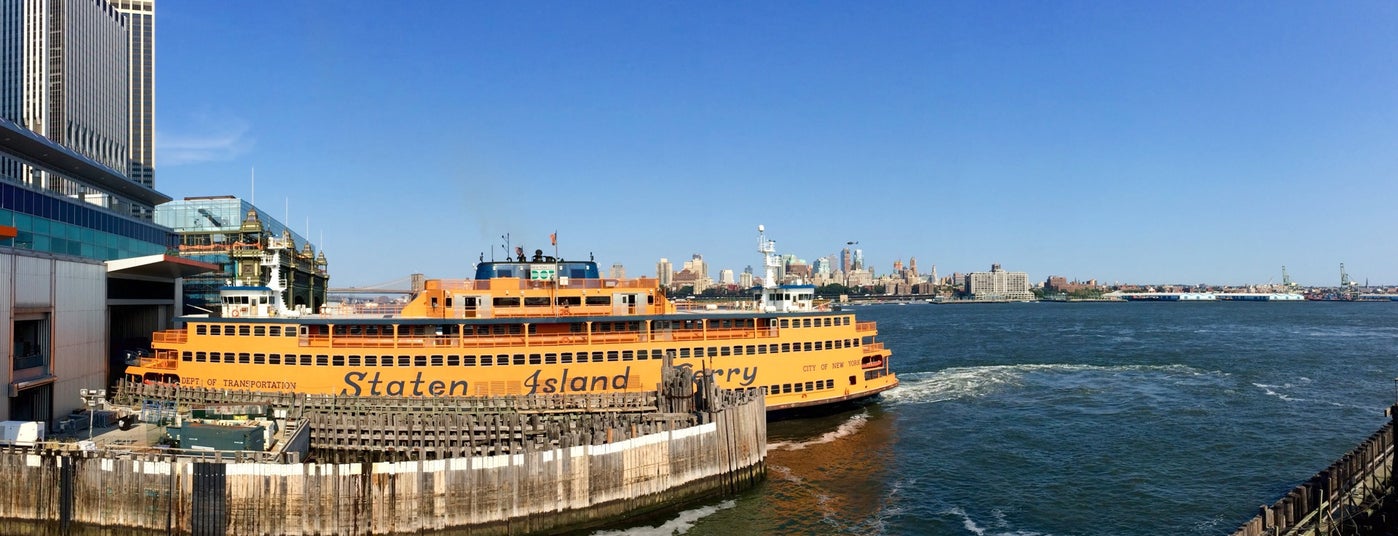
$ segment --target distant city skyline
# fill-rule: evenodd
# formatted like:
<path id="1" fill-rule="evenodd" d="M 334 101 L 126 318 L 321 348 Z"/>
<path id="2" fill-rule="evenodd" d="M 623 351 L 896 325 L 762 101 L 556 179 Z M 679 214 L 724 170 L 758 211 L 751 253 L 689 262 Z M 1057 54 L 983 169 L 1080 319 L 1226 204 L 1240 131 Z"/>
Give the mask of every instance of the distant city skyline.
<path id="1" fill-rule="evenodd" d="M 875 8 L 850 4 L 430 4 L 381 11 L 381 3 L 346 1 L 332 9 L 320 4 L 171 2 L 156 14 L 161 50 L 156 143 L 162 191 L 174 197 L 229 194 L 252 199 L 251 170 L 257 168 L 256 203 L 289 208 L 286 220 L 326 250 L 334 287 L 389 281 L 417 271 L 435 277 L 469 277 L 472 263 L 508 232 L 526 247 L 550 250 L 548 236 L 557 231 L 560 254 L 652 274 L 657 259 L 683 260 L 700 251 L 711 266 L 737 270 L 756 262 L 755 227 L 764 223 L 780 249 L 814 262 L 855 242 L 879 272 L 913 255 L 945 274 L 982 270 L 994 262 L 1041 280 L 1050 275 L 1101 282 L 1246 284 L 1280 280 L 1283 264 L 1298 284 L 1336 284 L 1342 261 L 1355 280 L 1398 285 L 1391 200 L 1398 199 L 1398 55 L 1398 5 L 1390 3 L 1014 4 L 888 3 Z"/>

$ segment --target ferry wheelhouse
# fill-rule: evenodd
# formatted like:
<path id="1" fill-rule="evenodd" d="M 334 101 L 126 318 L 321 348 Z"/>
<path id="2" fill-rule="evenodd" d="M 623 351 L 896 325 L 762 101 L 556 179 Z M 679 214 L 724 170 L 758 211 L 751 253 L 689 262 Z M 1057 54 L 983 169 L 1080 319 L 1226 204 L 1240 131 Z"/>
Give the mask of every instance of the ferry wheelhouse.
<path id="1" fill-rule="evenodd" d="M 765 256 L 766 279 L 753 300 L 734 307 L 681 308 L 669 300 L 656 279 L 602 279 L 595 262 L 566 260 L 542 255 L 479 263 L 472 280 L 428 280 L 401 310 L 326 305 L 319 314 L 285 307 L 279 275 L 266 286 L 243 285 L 224 288 L 219 314 L 181 317 L 182 328 L 153 333 L 151 353 L 128 360 L 126 379 L 210 388 L 369 396 L 471 396 L 571 394 L 653 390 L 658 385 L 663 356 L 715 378 L 722 388 L 764 390 L 769 410 L 804 408 L 868 398 L 899 384 L 890 367 L 890 351 L 878 341 L 874 322 L 859 322 L 851 312 L 831 310 L 815 302 L 813 285 L 775 284 L 776 248 L 759 226 L 759 252 Z M 262 262 L 280 275 L 275 238 Z"/>

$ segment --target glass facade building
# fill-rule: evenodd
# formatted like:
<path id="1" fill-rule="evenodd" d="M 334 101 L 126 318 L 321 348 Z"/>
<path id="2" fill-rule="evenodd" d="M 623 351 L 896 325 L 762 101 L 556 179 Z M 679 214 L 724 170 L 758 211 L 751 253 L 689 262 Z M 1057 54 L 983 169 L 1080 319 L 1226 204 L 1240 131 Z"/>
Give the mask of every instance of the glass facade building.
<path id="1" fill-rule="evenodd" d="M 16 237 L 0 239 L 0 246 L 82 257 L 98 260 L 109 260 L 165 253 L 176 246 L 176 238 L 171 229 L 133 218 L 85 202 L 31 189 L 22 184 L 0 181 L 0 225 L 15 227 Z"/>

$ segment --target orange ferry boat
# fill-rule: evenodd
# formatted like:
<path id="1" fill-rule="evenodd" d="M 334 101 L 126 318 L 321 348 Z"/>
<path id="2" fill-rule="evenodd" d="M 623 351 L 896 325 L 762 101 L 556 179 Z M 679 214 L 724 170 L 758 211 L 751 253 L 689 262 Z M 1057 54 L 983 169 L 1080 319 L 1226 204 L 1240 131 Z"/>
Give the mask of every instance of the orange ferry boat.
<path id="1" fill-rule="evenodd" d="M 576 394 L 654 390 L 660 380 L 662 357 L 671 352 L 677 365 L 691 366 L 729 389 L 763 389 L 769 411 L 814 407 L 868 398 L 899 384 L 890 367 L 890 351 L 877 341 L 874 322 L 858 322 L 852 312 L 832 310 L 815 302 L 813 285 L 775 285 L 776 249 L 759 225 L 759 252 L 765 256 L 765 285 L 752 302 L 731 308 L 682 309 L 668 298 L 656 279 L 604 279 L 593 261 L 564 260 L 536 253 L 530 260 L 520 252 L 515 260 L 480 262 L 473 280 L 431 280 L 397 313 L 369 309 L 351 310 L 328 305 L 318 314 L 290 309 L 283 303 L 277 239 L 271 239 L 261 262 L 275 275 L 267 286 L 229 286 L 221 290 L 221 314 L 181 317 L 184 327 L 153 333 L 151 354 L 128 359 L 126 379 L 222 389 L 372 396 L 474 396 Z"/>

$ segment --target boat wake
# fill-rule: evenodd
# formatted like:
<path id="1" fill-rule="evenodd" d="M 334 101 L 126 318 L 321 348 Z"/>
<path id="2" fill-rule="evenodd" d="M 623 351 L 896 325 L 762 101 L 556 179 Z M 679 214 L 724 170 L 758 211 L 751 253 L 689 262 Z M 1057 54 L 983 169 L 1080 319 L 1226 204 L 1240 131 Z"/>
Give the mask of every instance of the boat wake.
<path id="1" fill-rule="evenodd" d="M 808 447 L 821 444 L 830 443 L 853 434 L 857 432 L 864 427 L 868 420 L 868 412 L 864 411 L 851 417 L 834 430 L 825 433 L 817 437 L 805 441 L 789 442 L 769 442 L 767 450 L 782 450 L 789 451 L 802 450 Z"/>
<path id="2" fill-rule="evenodd" d="M 687 534 L 699 520 L 712 515 L 722 510 L 733 508 L 737 503 L 733 500 L 726 500 L 720 503 L 682 511 L 673 519 L 669 520 L 658 526 L 644 526 L 632 527 L 620 530 L 606 530 L 590 533 L 594 536 L 668 536 Z"/>
<path id="3" fill-rule="evenodd" d="M 1098 374 L 1113 375 L 1127 373 L 1193 377 L 1208 373 L 1183 365 L 1129 365 L 1103 366 L 1079 364 L 1018 364 L 971 367 L 954 367 L 935 372 L 907 373 L 900 374 L 900 386 L 882 394 L 883 399 L 896 404 L 925 404 L 984 396 L 1009 388 L 1021 387 L 1027 374 Z"/>
<path id="4" fill-rule="evenodd" d="M 966 530 L 979 536 L 1048 536 L 1047 534 L 1035 531 L 1028 531 L 1011 529 L 1002 512 L 996 509 L 993 513 L 994 519 L 990 521 L 988 526 L 983 526 L 974 519 L 963 509 L 959 507 L 953 507 L 942 514 L 959 518 Z"/>

